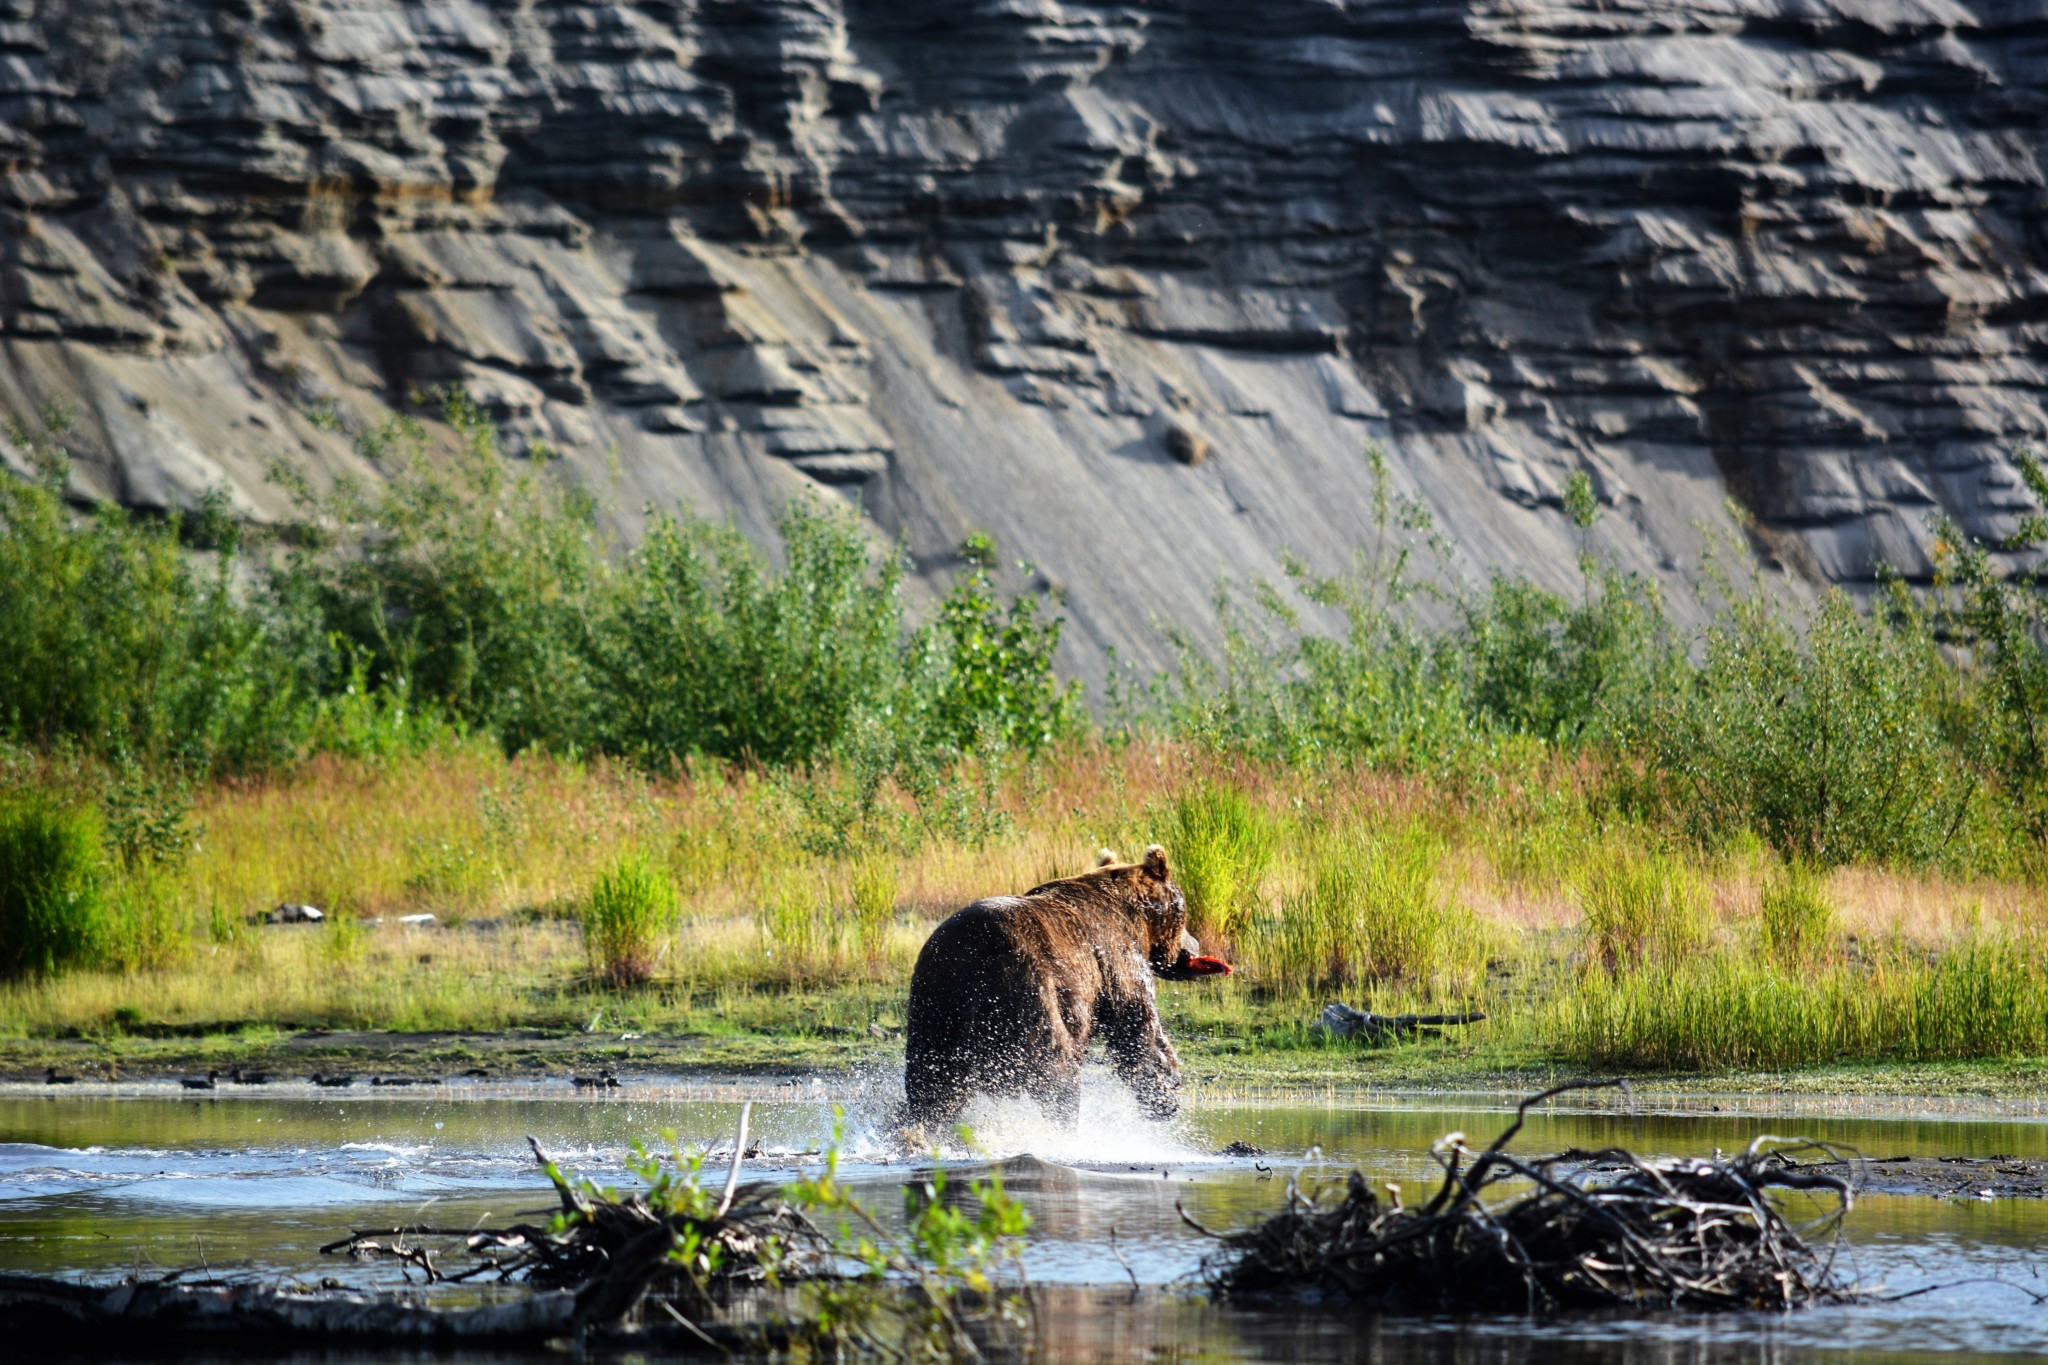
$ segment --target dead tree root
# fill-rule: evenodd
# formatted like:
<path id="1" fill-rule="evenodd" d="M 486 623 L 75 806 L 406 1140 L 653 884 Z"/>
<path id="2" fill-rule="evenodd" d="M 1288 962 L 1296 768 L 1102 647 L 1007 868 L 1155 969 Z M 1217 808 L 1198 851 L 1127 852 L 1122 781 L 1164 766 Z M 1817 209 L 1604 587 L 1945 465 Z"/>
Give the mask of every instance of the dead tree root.
<path id="1" fill-rule="evenodd" d="M 1287 1210 L 1250 1229 L 1218 1235 L 1222 1248 L 1204 1262 L 1204 1276 L 1217 1296 L 1240 1301 L 1289 1296 L 1331 1297 L 1388 1308 L 1427 1311 L 1471 1309 L 1546 1312 L 1569 1308 L 1787 1309 L 1857 1297 L 1835 1272 L 1832 1239 L 1853 1198 L 1844 1178 L 1801 1168 L 1799 1154 L 1839 1159 L 1819 1144 L 1762 1137 L 1733 1159 L 1644 1159 L 1619 1148 L 1524 1160 L 1505 1151 L 1533 1104 L 1565 1091 L 1608 1083 L 1574 1083 L 1525 1100 L 1514 1123 L 1482 1152 L 1469 1150 L 1461 1133 L 1448 1135 L 1432 1151 L 1445 1171 L 1441 1185 L 1426 1203 L 1404 1206 L 1397 1191 L 1385 1202 L 1356 1171 L 1335 1200 L 1308 1195 L 1290 1183 Z M 1797 1224 L 1782 1211 L 1774 1190 L 1821 1196 L 1828 1206 Z M 1488 1203 L 1505 1186 L 1522 1186 L 1519 1193 Z"/>
<path id="2" fill-rule="evenodd" d="M 549 1223 L 490 1229 L 392 1228 L 359 1231 L 320 1248 L 324 1253 L 394 1259 L 432 1284 L 484 1279 L 525 1286 L 532 1291 L 505 1302 L 457 1309 L 420 1302 L 417 1294 L 294 1287 L 191 1277 L 185 1272 L 113 1285 L 94 1285 L 29 1275 L 0 1275 L 0 1328 L 60 1329 L 79 1342 L 205 1339 L 304 1344 L 332 1340 L 432 1343 L 541 1343 L 565 1337 L 594 1341 L 625 1332 L 645 1300 L 655 1305 L 632 1330 L 632 1340 L 716 1353 L 765 1344 L 762 1327 L 739 1331 L 707 1321 L 731 1287 L 766 1278 L 769 1242 L 777 1247 L 776 1273 L 787 1278 L 828 1262 L 830 1242 L 771 1185 L 739 1185 L 746 1119 L 744 1114 L 731 1170 L 716 1203 L 691 1213 L 667 1211 L 640 1195 L 613 1196 L 570 1181 L 531 1138 L 532 1151 L 556 1189 L 561 1213 Z"/>

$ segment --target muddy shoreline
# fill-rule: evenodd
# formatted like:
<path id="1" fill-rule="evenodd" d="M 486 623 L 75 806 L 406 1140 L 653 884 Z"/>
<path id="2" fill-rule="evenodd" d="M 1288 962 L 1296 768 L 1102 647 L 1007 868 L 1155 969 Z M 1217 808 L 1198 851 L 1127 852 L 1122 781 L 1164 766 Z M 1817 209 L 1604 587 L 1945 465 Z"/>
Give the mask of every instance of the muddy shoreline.
<path id="1" fill-rule="evenodd" d="M 427 1081 L 451 1078 L 534 1081 L 608 1069 L 621 1075 L 722 1076 L 764 1083 L 852 1076 L 901 1066 L 901 1036 L 889 1029 L 819 1028 L 799 1034 L 668 1034 L 561 1028 L 511 1029 L 491 1032 L 304 1029 L 197 1026 L 114 1035 L 0 1039 L 0 1084 L 33 1085 L 51 1069 L 85 1083 L 171 1081 L 217 1069 L 224 1077 L 237 1066 L 294 1080 L 337 1071 Z M 1569 1079 L 1601 1074 L 1521 1053 L 1414 1043 L 1384 1047 L 1342 1044 L 1312 1051 L 1245 1049 L 1233 1042 L 1218 1046 L 1200 1035 L 1176 1038 L 1190 1085 L 1212 1102 L 1244 1102 L 1270 1098 L 1338 1099 L 1356 1094 L 1526 1094 Z M 1642 1093 L 1659 1095 L 1691 1112 L 1740 1114 L 1765 1099 L 1796 1099 L 1802 1109 L 1854 1115 L 1866 1101 L 1880 1100 L 1886 1110 L 1930 1115 L 2048 1117 L 2048 1060 L 2026 1058 L 1971 1062 L 1863 1063 L 1780 1071 L 1632 1074 Z M 1625 1107 L 1633 1102 L 1617 1095 L 1606 1103 Z"/>

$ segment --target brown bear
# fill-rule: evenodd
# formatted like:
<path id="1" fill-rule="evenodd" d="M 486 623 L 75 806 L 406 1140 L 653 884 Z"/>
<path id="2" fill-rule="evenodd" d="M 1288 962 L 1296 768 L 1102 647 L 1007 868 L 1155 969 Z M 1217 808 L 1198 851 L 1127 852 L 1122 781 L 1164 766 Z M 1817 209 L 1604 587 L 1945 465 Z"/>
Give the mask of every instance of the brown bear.
<path id="1" fill-rule="evenodd" d="M 1205 957 L 1186 928 L 1185 898 L 1169 876 L 1164 850 L 1155 844 L 1138 863 L 1120 864 L 1107 852 L 1094 870 L 1041 885 L 1020 896 L 989 897 L 959 910 L 936 927 L 915 964 L 908 1003 L 905 1080 L 909 1120 L 936 1131 L 953 1125 L 971 1094 L 1023 1095 L 1037 1100 L 1056 1121 L 1071 1127 L 1078 1120 L 1080 1072 L 1090 1041 L 1102 1036 L 1116 1072 L 1154 1115 L 1168 1117 L 1178 1110 L 1179 1062 L 1157 1012 L 1152 978 L 1182 980 L 1229 972 L 1227 964 Z"/>

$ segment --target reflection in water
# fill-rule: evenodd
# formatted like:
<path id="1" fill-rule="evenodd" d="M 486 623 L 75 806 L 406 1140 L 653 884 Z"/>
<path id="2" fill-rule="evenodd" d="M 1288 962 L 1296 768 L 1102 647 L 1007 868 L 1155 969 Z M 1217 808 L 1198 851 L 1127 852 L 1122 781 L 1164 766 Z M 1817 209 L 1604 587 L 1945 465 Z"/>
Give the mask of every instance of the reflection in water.
<path id="1" fill-rule="evenodd" d="M 1416 1320 L 1320 1308 L 1220 1309 L 1193 1291 L 1205 1242 L 1179 1211 L 1211 1227 L 1233 1226 L 1277 1209 L 1288 1179 L 1336 1181 L 1353 1166 L 1417 1190 L 1432 1180 L 1428 1144 L 1454 1128 L 1484 1141 L 1508 1120 L 1508 1097 L 1393 1098 L 1201 1108 L 1167 1127 L 1131 1114 L 1121 1091 L 1108 1081 L 1089 1088 L 1077 1133 L 1049 1132 L 1030 1107 L 975 1113 L 977 1143 L 997 1161 L 945 1161 L 953 1189 L 993 1171 L 1028 1205 L 1036 1222 L 1027 1265 L 1043 1296 L 1041 1359 L 1056 1361 L 1486 1362 L 1816 1360 L 1848 1348 L 1894 1354 L 2048 1352 L 2048 1312 L 2012 1289 L 1981 1282 L 1910 1300 L 1786 1316 Z M 685 1149 L 729 1148 L 740 1096 L 736 1089 L 680 1081 L 577 1102 L 561 1087 L 499 1085 L 390 1096 L 326 1096 L 301 1086 L 192 1101 L 162 1088 L 151 1096 L 16 1091 L 0 1099 L 0 1268 L 115 1273 L 191 1264 L 361 1284 L 398 1284 L 397 1266 L 320 1258 L 316 1248 L 347 1230 L 426 1220 L 445 1227 L 504 1222 L 552 1202 L 522 1140 L 531 1132 L 570 1167 L 622 1184 L 629 1140 L 672 1130 Z M 1566 1107 L 1531 1117 L 1525 1151 L 1624 1144 L 1651 1156 L 1736 1148 L 1762 1130 L 1796 1131 L 1878 1155 L 2048 1155 L 2048 1125 L 2018 1117 L 1971 1121 L 1808 1112 L 1800 1116 L 1661 1112 L 1647 1099 L 1637 1114 L 1607 1106 Z M 1897 1288 L 1996 1276 L 2042 1291 L 2034 1257 L 2048 1228 L 2048 1202 L 1866 1197 L 1851 1216 L 1845 1253 L 1858 1279 Z M 846 1174 L 878 1214 L 896 1215 L 898 1186 L 928 1169 L 929 1157 L 898 1151 L 886 1118 L 896 1083 L 882 1076 L 869 1087 L 789 1087 L 754 1112 L 762 1149 L 748 1173 L 777 1181 L 814 1160 L 833 1128 L 833 1100 L 846 1106 Z M 1263 1160 L 1212 1155 L 1233 1140 L 1266 1149 Z M 397 1358 L 329 1353 L 322 1362 Z M 1123 1263 L 1146 1285 L 1134 1297 Z"/>

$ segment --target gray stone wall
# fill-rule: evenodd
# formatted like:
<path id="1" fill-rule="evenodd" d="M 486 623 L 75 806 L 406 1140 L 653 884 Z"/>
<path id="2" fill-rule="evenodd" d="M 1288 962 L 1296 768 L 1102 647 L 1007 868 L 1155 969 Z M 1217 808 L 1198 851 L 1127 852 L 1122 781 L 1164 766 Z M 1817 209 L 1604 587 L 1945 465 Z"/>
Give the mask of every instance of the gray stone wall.
<path id="1" fill-rule="evenodd" d="M 520 446 L 545 441 L 632 526 L 648 503 L 730 513 L 755 532 L 796 491 L 851 495 L 937 573 L 964 532 L 985 528 L 1070 593 L 1070 667 L 1095 674 L 1105 650 L 1160 663 L 1159 620 L 1204 627 L 1218 576 L 1274 575 L 1282 547 L 1334 568 L 1369 527 L 1368 439 L 1392 454 L 1397 488 L 1431 503 L 1476 574 L 1503 565 L 1566 584 L 1577 542 L 1557 504 L 1564 478 L 1583 467 L 1608 507 L 1598 538 L 1623 563 L 1664 577 L 1681 614 L 1696 613 L 1691 568 L 1731 494 L 1754 514 L 1756 547 L 1808 581 L 1867 582 L 1880 560 L 1924 576 L 1932 511 L 1998 536 L 2028 504 L 2007 447 L 2041 435 L 2048 384 L 2047 9 L 1991 0 L 1189 1 L 1094 6 L 1017 0 L 0 0 L 0 407 L 27 417 L 55 399 L 75 409 L 76 492 L 164 508 L 224 485 L 251 517 L 281 509 L 265 463 L 281 456 L 320 478 L 361 468 L 347 438 L 421 385 L 464 383 Z"/>

